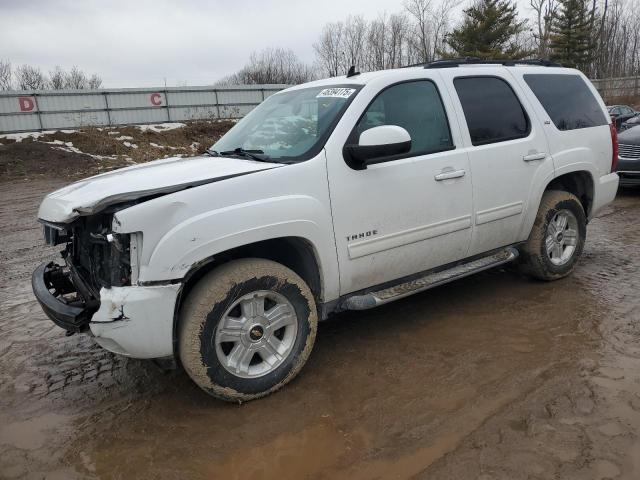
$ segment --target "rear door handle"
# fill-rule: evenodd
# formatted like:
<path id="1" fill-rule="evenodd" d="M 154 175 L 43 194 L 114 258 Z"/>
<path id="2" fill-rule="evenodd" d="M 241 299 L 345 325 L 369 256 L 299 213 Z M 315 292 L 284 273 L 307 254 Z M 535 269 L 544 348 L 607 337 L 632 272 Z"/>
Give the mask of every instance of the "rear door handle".
<path id="1" fill-rule="evenodd" d="M 540 152 L 536 153 L 530 154 L 523 156 L 523 160 L 526 162 L 536 161 L 540 160 L 544 160 L 547 156 L 545 152 Z"/>
<path id="2" fill-rule="evenodd" d="M 455 170 L 443 172 L 439 174 L 435 175 L 435 177 L 434 177 L 436 181 L 440 181 L 457 178 L 463 177 L 466 173 L 467 172 L 463 169 L 459 170 Z"/>

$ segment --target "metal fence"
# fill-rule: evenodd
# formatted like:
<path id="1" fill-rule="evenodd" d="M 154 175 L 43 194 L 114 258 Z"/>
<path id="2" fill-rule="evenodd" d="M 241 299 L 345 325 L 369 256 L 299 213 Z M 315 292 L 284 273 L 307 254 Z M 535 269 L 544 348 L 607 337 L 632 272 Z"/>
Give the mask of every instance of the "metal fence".
<path id="1" fill-rule="evenodd" d="M 148 89 L 55 90 L 47 91 L 16 91 L 0 92 L 0 134 L 18 132 L 77 128 L 85 126 L 102 126 L 177 122 L 201 119 L 240 118 L 272 94 L 286 87 L 286 85 L 252 85 L 227 87 L 187 87 Z M 640 76 L 591 80 L 604 98 L 609 98 L 640 95 Z"/>
<path id="2" fill-rule="evenodd" d="M 640 76 L 636 76 L 632 77 L 621 77 L 615 78 L 595 79 L 591 80 L 602 96 L 602 97 L 606 99 L 618 97 L 635 96 L 640 95 Z"/>
<path id="3" fill-rule="evenodd" d="M 286 85 L 252 85 L 227 87 L 185 87 L 153 89 L 52 90 L 48 91 L 16 91 L 0 92 L 0 134 L 18 132 L 77 128 L 85 126 L 101 126 L 177 122 L 201 119 L 240 118 L 272 94 L 286 87 Z"/>

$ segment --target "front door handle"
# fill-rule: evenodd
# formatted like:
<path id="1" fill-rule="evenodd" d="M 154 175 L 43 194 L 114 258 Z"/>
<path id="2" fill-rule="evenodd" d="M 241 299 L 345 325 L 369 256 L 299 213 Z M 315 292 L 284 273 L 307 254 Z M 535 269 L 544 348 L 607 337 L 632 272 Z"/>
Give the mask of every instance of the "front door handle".
<path id="1" fill-rule="evenodd" d="M 459 170 L 456 170 L 446 171 L 436 175 L 434 177 L 436 181 L 440 181 L 457 178 L 463 177 L 466 173 L 467 172 L 463 169 Z"/>
<path id="2" fill-rule="evenodd" d="M 545 152 L 536 152 L 538 153 L 534 153 L 523 156 L 523 160 L 526 162 L 536 161 L 540 160 L 544 160 L 547 156 Z"/>

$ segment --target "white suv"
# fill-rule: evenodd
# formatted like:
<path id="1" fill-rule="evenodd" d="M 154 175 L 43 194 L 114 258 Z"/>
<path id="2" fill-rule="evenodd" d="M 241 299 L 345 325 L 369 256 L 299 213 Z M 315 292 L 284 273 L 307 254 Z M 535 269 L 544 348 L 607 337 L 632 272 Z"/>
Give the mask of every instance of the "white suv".
<path id="1" fill-rule="evenodd" d="M 38 210 L 48 244 L 64 244 L 63 261 L 42 264 L 32 275 L 33 290 L 49 318 L 70 332 L 89 332 L 105 349 L 136 358 L 176 357 L 199 387 L 224 400 L 245 401 L 272 393 L 294 377 L 306 361 L 314 343 L 318 321 L 342 310 L 370 308 L 515 259 L 530 275 L 546 281 L 568 276 L 582 253 L 588 221 L 614 199 L 618 185 L 616 130 L 597 91 L 579 71 L 534 62 L 475 63 L 443 61 L 420 67 L 348 75 L 299 85 L 272 95 L 220 139 L 204 157 L 166 159 L 106 173 L 70 185 L 47 196 Z"/>

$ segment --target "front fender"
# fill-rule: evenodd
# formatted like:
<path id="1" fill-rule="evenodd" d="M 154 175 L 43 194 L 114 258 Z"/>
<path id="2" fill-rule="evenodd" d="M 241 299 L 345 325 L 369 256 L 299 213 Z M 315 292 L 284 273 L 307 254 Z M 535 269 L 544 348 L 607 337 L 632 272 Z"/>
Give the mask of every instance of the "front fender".
<path id="1" fill-rule="evenodd" d="M 310 197 L 296 195 L 268 199 L 245 203 L 203 213 L 179 223 L 162 237 L 151 253 L 148 264 L 141 266 L 140 280 L 150 279 L 157 280 L 183 278 L 193 264 L 230 249 L 265 240 L 283 237 L 297 237 L 308 241 L 319 254 L 317 259 L 321 271 L 328 275 L 332 274 L 330 265 L 326 265 L 323 260 L 330 257 L 332 252 L 328 240 L 331 236 L 329 219 L 323 219 L 323 205 L 317 200 Z"/>

